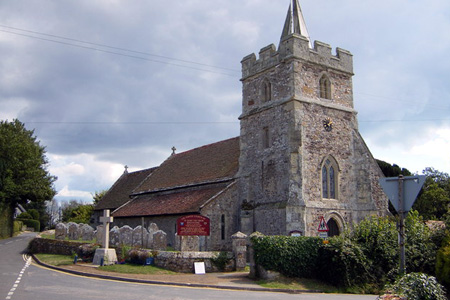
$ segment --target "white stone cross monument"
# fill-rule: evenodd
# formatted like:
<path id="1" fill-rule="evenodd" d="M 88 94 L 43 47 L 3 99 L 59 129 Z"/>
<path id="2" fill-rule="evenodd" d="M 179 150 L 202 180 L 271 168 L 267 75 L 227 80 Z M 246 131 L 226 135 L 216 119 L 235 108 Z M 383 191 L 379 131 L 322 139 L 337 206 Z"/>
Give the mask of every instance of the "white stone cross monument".
<path id="1" fill-rule="evenodd" d="M 110 216 L 110 210 L 104 210 L 103 216 L 99 218 L 103 225 L 103 231 L 102 248 L 98 248 L 95 253 L 93 261 L 93 265 L 102 265 L 100 264 L 107 265 L 114 264 L 118 261 L 115 249 L 109 249 L 109 226 L 112 222 L 114 218 Z"/>

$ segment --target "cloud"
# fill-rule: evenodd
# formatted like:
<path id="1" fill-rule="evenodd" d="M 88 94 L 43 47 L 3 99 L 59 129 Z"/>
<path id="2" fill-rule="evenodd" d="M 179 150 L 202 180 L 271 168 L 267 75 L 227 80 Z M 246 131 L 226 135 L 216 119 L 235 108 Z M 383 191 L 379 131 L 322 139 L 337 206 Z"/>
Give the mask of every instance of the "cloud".
<path id="1" fill-rule="evenodd" d="M 122 173 L 125 163 L 133 170 L 157 166 L 170 155 L 172 146 L 177 147 L 178 152 L 239 135 L 239 117 L 241 110 L 240 60 L 272 43 L 278 45 L 289 1 L 253 0 L 244 1 L 230 0 L 187 0 L 169 4 L 165 0 L 137 1 L 130 5 L 121 1 L 101 0 L 84 0 L 61 3 L 57 1 L 42 0 L 38 1 L 0 1 L 0 88 L 0 119 L 19 118 L 30 129 L 35 128 L 35 134 L 48 151 L 51 172 L 58 176 L 57 189 L 68 197 L 76 197 L 76 191 L 89 194 L 109 187 Z M 358 114 L 360 130 L 375 157 L 412 169 L 430 166 L 449 172 L 448 157 L 441 152 L 434 152 L 437 145 L 444 146 L 448 140 L 445 130 L 450 126 L 448 115 L 450 91 L 448 85 L 450 41 L 450 3 L 446 0 L 431 0 L 425 5 L 419 1 L 317 1 L 301 1 L 303 13 L 312 39 L 349 50 L 354 56 L 354 101 Z"/>

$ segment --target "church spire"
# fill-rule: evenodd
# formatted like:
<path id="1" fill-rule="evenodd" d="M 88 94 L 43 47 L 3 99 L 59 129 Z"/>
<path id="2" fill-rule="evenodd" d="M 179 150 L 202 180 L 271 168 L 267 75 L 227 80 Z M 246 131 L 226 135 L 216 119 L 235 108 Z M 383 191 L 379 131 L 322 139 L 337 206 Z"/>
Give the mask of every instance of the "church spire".
<path id="1" fill-rule="evenodd" d="M 309 42 L 309 47 L 312 48 L 309 35 L 307 29 L 298 0 L 291 0 L 283 30 L 281 40 L 292 34 L 298 34 L 303 36 L 307 38 Z"/>

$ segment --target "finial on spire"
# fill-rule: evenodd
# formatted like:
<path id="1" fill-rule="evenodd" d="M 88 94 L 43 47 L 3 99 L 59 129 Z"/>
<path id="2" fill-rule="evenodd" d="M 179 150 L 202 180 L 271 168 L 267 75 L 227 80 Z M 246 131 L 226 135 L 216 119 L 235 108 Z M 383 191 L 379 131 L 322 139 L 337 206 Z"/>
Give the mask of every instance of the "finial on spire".
<path id="1" fill-rule="evenodd" d="M 301 35 L 305 37 L 309 40 L 309 47 L 312 48 L 309 35 L 307 29 L 298 0 L 291 0 L 283 30 L 281 38 L 282 39 L 292 34 L 297 34 Z"/>
<path id="2" fill-rule="evenodd" d="M 128 173 L 128 167 L 126 164 L 124 167 L 125 170 L 124 171 L 125 174 Z"/>
<path id="3" fill-rule="evenodd" d="M 170 155 L 175 155 L 176 154 L 175 151 L 177 150 L 175 146 L 174 146 L 170 149 L 172 150 L 172 154 Z"/>

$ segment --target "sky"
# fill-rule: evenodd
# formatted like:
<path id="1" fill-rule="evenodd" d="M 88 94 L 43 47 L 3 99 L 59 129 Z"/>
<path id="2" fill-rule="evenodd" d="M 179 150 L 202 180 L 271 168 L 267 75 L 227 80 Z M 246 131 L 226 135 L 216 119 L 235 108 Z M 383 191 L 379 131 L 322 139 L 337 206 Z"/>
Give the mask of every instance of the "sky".
<path id="1" fill-rule="evenodd" d="M 108 189 L 123 172 L 126 164 L 130 172 L 160 165 L 172 152 L 173 145 L 180 152 L 239 135 L 239 119 L 242 96 L 240 77 L 240 60 L 270 44 L 278 45 L 290 0 L 188 0 L 178 1 L 156 0 L 0 0 L 0 119 L 10 121 L 17 118 L 31 130 L 46 149 L 50 173 L 59 178 L 55 183 L 56 199 L 63 201 L 74 199 L 90 202 L 95 192 Z M 337 47 L 351 51 L 354 61 L 354 105 L 358 112 L 359 130 L 374 157 L 419 173 L 428 166 L 450 174 L 450 0 L 364 0 L 299 0 L 311 39 L 331 44 L 334 54 Z"/>

